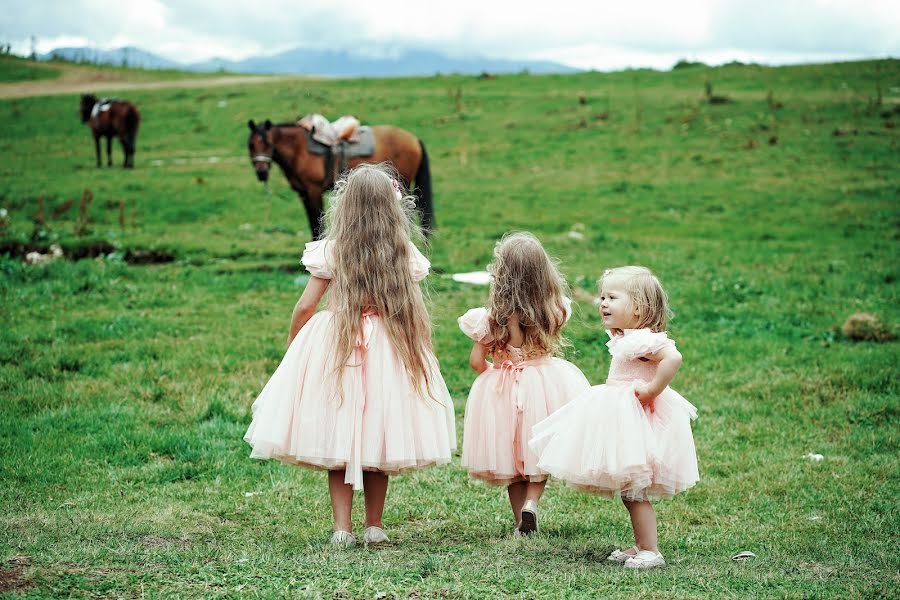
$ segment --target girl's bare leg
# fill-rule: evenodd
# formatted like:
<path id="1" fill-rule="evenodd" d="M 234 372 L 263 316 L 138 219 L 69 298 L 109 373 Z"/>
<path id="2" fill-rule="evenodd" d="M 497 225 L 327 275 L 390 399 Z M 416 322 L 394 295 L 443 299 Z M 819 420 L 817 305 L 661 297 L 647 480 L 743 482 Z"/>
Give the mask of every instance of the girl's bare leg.
<path id="1" fill-rule="evenodd" d="M 511 483 L 507 488 L 508 494 L 512 510 L 514 514 L 515 524 L 517 528 L 521 521 L 521 514 L 522 508 L 526 500 L 528 482 L 522 481 Z"/>
<path id="2" fill-rule="evenodd" d="M 383 523 L 382 519 L 389 480 L 387 475 L 380 472 L 370 471 L 363 472 L 363 481 L 366 513 L 365 522 L 365 528 L 373 526 L 383 528 Z"/>
<path id="3" fill-rule="evenodd" d="M 658 553 L 657 527 L 655 511 L 649 501 L 631 501 L 623 499 L 623 503 L 629 512 L 633 528 L 636 548 L 639 550 L 648 550 Z"/>
<path id="4" fill-rule="evenodd" d="M 345 470 L 330 470 L 328 474 L 330 495 L 333 515 L 333 531 L 343 531 L 352 532 L 352 521 L 351 517 L 352 509 L 353 492 L 352 485 L 344 483 L 345 474 Z"/>
<path id="5" fill-rule="evenodd" d="M 534 501 L 535 504 L 538 504 L 543 493 L 547 482 L 543 481 L 541 482 L 528 482 L 527 487 L 525 501 Z"/>

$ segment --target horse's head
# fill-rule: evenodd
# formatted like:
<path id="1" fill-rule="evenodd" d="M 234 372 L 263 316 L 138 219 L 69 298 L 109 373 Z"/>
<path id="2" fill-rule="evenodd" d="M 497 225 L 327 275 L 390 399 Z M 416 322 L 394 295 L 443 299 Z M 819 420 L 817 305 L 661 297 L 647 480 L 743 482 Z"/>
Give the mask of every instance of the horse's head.
<path id="1" fill-rule="evenodd" d="M 81 97 L 80 112 L 81 122 L 84 123 L 90 119 L 93 108 L 97 101 L 97 97 L 92 94 L 83 94 Z"/>
<path id="2" fill-rule="evenodd" d="M 269 172 L 273 158 L 274 150 L 274 145 L 272 139 L 272 125 L 271 121 L 267 119 L 263 124 L 257 124 L 252 120 L 248 120 L 248 126 L 250 130 L 250 134 L 248 140 L 248 148 L 251 160 L 255 170 L 258 180 L 262 182 L 266 182 L 269 176 Z"/>

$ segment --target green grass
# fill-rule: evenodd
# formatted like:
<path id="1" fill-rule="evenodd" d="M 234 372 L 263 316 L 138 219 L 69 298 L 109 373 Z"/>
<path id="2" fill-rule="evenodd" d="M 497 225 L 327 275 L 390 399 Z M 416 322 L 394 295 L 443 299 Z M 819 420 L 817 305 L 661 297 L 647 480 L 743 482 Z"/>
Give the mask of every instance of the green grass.
<path id="1" fill-rule="evenodd" d="M 59 78 L 60 71 L 31 61 L 10 55 L 0 55 L 0 82 L 5 83 Z"/>
<path id="2" fill-rule="evenodd" d="M 0 503 L 0 592 L 36 596 L 334 597 L 633 596 L 656 597 L 857 597 L 895 594 L 898 582 L 898 343 L 849 342 L 838 329 L 851 312 L 870 311 L 898 329 L 898 278 L 900 62 L 894 60 L 780 68 L 745 66 L 569 75 L 303 81 L 229 88 L 146 90 L 115 94 L 137 102 L 143 116 L 134 171 L 95 168 L 89 131 L 78 122 L 76 95 L 0 101 L 0 207 L 9 211 L 0 236 L 3 247 L 59 243 L 68 251 L 104 241 L 117 250 L 106 257 L 29 267 L 13 256 L 0 260 Z M 313 111 L 405 126 L 424 139 L 431 157 L 439 228 L 429 251 L 436 273 L 428 279 L 436 349 L 460 419 L 473 374 L 467 368 L 469 341 L 456 329 L 455 317 L 486 300 L 486 289 L 454 283 L 445 274 L 484 268 L 497 238 L 510 229 L 532 230 L 560 260 L 580 305 L 566 333 L 574 345 L 568 356 L 596 383 L 608 368 L 604 332 L 588 300 L 604 267 L 644 263 L 661 275 L 677 315 L 670 330 L 686 360 L 673 385 L 701 409 L 694 430 L 703 477 L 698 487 L 657 507 L 667 569 L 638 575 L 604 564 L 605 553 L 630 539 L 624 508 L 552 483 L 542 504 L 542 536 L 514 541 L 504 491 L 470 481 L 457 462 L 392 479 L 385 519 L 394 544 L 380 551 L 329 549 L 330 512 L 324 474 L 249 460 L 243 437 L 251 403 L 281 358 L 291 308 L 303 286 L 298 257 L 310 237 L 300 203 L 278 173 L 267 192 L 254 178 L 246 149 L 247 119 L 282 121 Z M 134 266 L 121 260 L 129 249 L 168 251 L 177 259 L 168 265 Z M 78 235 L 78 200 L 86 188 L 93 192 L 85 231 Z M 716 107 L 702 102 L 705 79 L 733 102 Z M 758 558 L 740 564 L 729 560 L 739 550 L 752 550 Z M 44 202 L 44 225 L 35 223 L 39 197 Z M 820 463 L 803 459 L 809 451 L 825 455 Z M 12 77 L 0 61 L 0 81 Z"/>

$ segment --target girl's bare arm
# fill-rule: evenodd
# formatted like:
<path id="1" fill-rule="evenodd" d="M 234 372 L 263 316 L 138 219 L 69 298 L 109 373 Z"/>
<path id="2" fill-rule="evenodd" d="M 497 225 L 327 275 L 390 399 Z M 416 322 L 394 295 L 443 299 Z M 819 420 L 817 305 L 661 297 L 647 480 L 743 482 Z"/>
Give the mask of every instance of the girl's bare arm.
<path id="1" fill-rule="evenodd" d="M 470 353 L 469 364 L 471 368 L 480 374 L 488 368 L 488 364 L 486 360 L 487 352 L 487 347 L 477 342 L 475 342 Z"/>
<path id="2" fill-rule="evenodd" d="M 309 320 L 313 315 L 330 282 L 330 279 L 324 279 L 312 276 L 306 286 L 301 296 L 294 307 L 291 320 L 288 341 L 288 347 L 301 329 Z"/>
<path id="3" fill-rule="evenodd" d="M 658 361 L 656 374 L 652 381 L 636 388 L 636 395 L 643 405 L 644 404 L 651 402 L 666 388 L 673 379 L 681 365 L 682 361 L 682 357 L 678 350 L 673 347 L 667 347 L 651 355 L 646 356 L 651 360 Z"/>

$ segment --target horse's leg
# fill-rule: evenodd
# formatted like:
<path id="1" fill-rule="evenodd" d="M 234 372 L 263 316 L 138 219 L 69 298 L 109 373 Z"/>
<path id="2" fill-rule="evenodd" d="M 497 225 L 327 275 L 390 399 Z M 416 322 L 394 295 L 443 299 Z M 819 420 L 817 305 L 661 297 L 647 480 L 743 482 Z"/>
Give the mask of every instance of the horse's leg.
<path id="1" fill-rule="evenodd" d="M 135 155 L 136 149 L 136 133 L 129 134 L 128 160 L 128 164 L 129 168 L 134 168 Z"/>
<path id="2" fill-rule="evenodd" d="M 120 140 L 124 155 L 123 168 L 128 168 L 132 167 L 130 158 L 131 156 L 131 146 L 128 139 L 127 134 L 120 137 Z"/>
<path id="3" fill-rule="evenodd" d="M 112 167 L 113 165 L 111 154 L 112 136 L 107 135 L 106 138 L 107 165 L 107 166 Z"/>
<path id="4" fill-rule="evenodd" d="M 101 168 L 101 157 L 100 142 L 100 138 L 99 134 L 95 133 L 93 135 L 95 148 L 96 160 L 96 166 Z"/>
<path id="5" fill-rule="evenodd" d="M 139 115 L 136 108 L 132 106 L 128 106 L 125 116 L 125 124 L 124 129 L 125 133 L 122 138 L 125 144 L 126 158 L 125 168 L 134 168 L 134 157 L 136 149 L 136 139 L 139 123 Z"/>
<path id="6" fill-rule="evenodd" d="M 305 207 L 309 222 L 311 231 L 314 239 L 320 239 L 323 233 L 321 219 L 323 211 L 323 189 L 319 186 L 309 186 L 305 193 L 301 193 L 300 195 Z"/>

